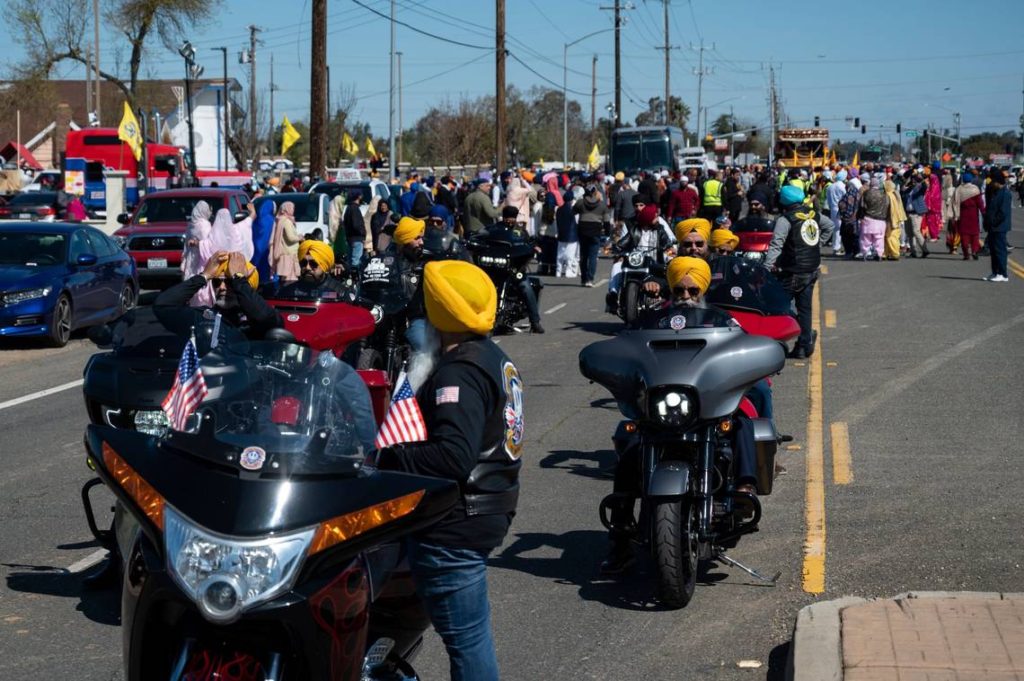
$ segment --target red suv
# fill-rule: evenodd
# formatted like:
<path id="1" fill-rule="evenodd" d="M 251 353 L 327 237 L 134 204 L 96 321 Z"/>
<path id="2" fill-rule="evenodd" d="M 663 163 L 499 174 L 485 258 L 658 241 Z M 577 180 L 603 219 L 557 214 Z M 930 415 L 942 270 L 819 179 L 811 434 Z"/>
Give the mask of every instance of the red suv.
<path id="1" fill-rule="evenodd" d="M 244 207 L 250 202 L 248 196 L 242 190 L 189 188 L 167 190 L 146 194 L 133 213 L 118 215 L 118 221 L 125 226 L 115 232 L 113 236 L 136 261 L 140 284 L 144 288 L 162 288 L 181 280 L 180 268 L 188 220 L 195 205 L 201 200 L 209 204 L 214 214 L 222 208 L 228 209 L 236 220 L 249 216 Z"/>

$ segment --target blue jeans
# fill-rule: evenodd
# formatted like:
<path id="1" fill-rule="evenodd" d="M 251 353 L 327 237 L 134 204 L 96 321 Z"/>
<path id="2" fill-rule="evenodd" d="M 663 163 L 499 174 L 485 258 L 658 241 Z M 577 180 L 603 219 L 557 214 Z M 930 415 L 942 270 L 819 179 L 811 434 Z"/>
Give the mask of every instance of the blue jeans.
<path id="1" fill-rule="evenodd" d="M 350 263 L 353 268 L 358 268 L 361 262 L 364 250 L 364 243 L 361 239 L 357 241 L 353 240 L 349 240 L 349 253 Z"/>
<path id="2" fill-rule="evenodd" d="M 450 678 L 454 681 L 498 681 L 499 673 L 494 645 L 490 627 L 486 572 L 487 553 L 468 549 L 460 549 L 421 543 L 411 539 L 408 542 L 408 559 L 420 597 L 423 601 L 432 623 L 445 645 L 450 659 Z"/>
<path id="3" fill-rule="evenodd" d="M 595 281 L 598 260 L 598 256 L 600 245 L 600 235 L 592 236 L 580 235 L 579 239 L 580 249 L 580 258 L 581 280 L 583 284 L 591 283 Z"/>
<path id="4" fill-rule="evenodd" d="M 987 236 L 985 245 L 989 248 L 990 254 L 992 273 L 1004 276 L 1007 276 L 1007 232 L 1002 232 L 990 231 Z"/>
<path id="5" fill-rule="evenodd" d="M 424 352 L 427 348 L 427 339 L 426 318 L 419 317 L 410 319 L 405 335 L 406 339 L 414 352 Z"/>

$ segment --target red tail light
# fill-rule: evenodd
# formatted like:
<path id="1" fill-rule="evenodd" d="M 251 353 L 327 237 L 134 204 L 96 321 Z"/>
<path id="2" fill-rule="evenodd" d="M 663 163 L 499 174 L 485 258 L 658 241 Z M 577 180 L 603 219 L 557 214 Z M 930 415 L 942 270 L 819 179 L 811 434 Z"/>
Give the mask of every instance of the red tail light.
<path id="1" fill-rule="evenodd" d="M 11 209 L 6 207 L 0 207 L 0 216 L 5 217 L 9 217 L 12 213 Z"/>
<path id="2" fill-rule="evenodd" d="M 41 216 L 45 216 L 56 215 L 55 209 L 51 207 L 41 207 L 37 209 L 37 214 Z"/>

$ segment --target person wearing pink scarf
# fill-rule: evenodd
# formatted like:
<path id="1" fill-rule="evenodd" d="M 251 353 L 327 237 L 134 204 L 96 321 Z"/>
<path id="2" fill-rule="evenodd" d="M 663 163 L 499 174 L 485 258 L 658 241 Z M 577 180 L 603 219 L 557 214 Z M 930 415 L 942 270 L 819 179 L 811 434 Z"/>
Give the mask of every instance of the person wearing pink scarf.
<path id="1" fill-rule="evenodd" d="M 294 220 L 294 202 L 287 201 L 280 205 L 270 244 L 269 258 L 272 270 L 282 281 L 294 281 L 298 279 L 300 271 L 297 253 L 302 237 L 298 234 Z"/>
<path id="2" fill-rule="evenodd" d="M 931 242 L 937 242 L 942 226 L 943 200 L 941 182 L 939 175 L 926 167 L 925 172 L 928 177 L 928 188 L 925 195 L 925 200 L 927 211 L 924 222 Z"/>

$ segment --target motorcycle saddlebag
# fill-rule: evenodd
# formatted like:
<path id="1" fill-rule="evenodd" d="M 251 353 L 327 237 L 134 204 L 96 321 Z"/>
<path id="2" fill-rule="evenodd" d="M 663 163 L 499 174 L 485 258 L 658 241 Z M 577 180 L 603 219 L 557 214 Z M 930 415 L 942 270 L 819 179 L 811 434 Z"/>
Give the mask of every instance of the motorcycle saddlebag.
<path id="1" fill-rule="evenodd" d="M 777 434 L 771 420 L 766 418 L 752 418 L 756 454 L 757 490 L 758 495 L 770 495 L 773 487 L 775 464 L 775 457 L 778 445 Z"/>

